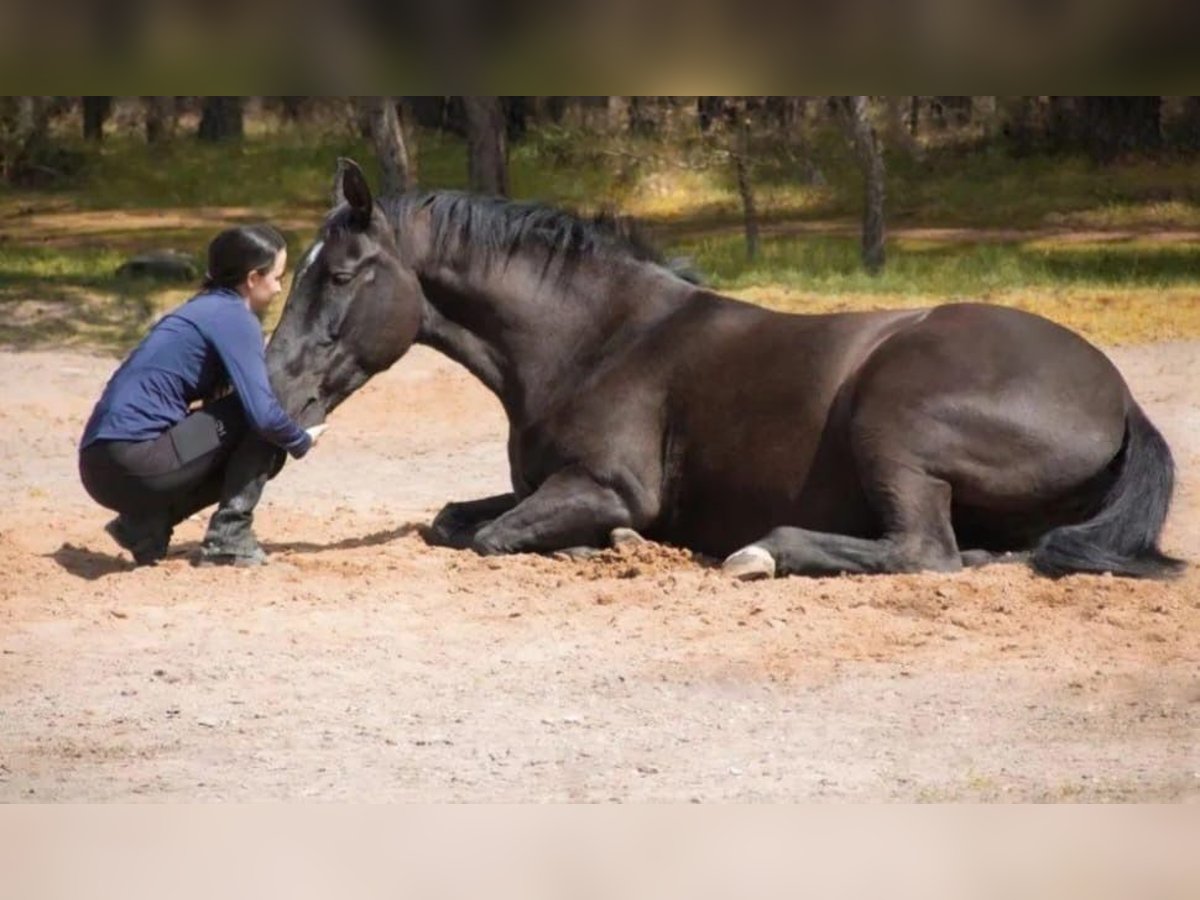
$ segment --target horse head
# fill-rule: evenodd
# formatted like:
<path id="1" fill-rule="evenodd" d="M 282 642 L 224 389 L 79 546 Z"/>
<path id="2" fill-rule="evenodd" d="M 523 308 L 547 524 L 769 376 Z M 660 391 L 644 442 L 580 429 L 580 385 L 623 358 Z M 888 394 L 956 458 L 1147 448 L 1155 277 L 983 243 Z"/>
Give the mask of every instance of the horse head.
<path id="1" fill-rule="evenodd" d="M 272 381 L 284 407 L 305 427 L 319 421 L 375 374 L 387 369 L 407 351 L 418 334 L 422 318 L 423 294 L 415 273 L 402 259 L 391 224 L 376 203 L 361 168 L 351 160 L 340 159 L 334 180 L 334 203 L 315 241 L 297 268 L 290 291 L 267 354 Z"/>

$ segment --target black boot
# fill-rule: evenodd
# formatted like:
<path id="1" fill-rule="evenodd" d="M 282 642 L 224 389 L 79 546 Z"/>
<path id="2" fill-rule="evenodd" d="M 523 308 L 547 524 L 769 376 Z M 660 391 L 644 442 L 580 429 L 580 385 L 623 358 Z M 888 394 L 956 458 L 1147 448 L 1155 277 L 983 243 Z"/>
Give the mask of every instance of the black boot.
<path id="1" fill-rule="evenodd" d="M 253 530 L 253 512 L 259 501 L 266 482 L 280 471 L 286 459 L 285 452 L 255 437 L 248 437 L 235 450 L 225 470 L 219 504 L 211 519 L 197 559 L 197 565 L 221 565 L 254 566 L 267 563 L 267 555 L 258 542 Z"/>
<path id="2" fill-rule="evenodd" d="M 258 542 L 253 530 L 253 512 L 249 509 L 242 509 L 235 503 L 219 506 L 212 516 L 204 539 L 200 548 L 197 565 L 222 565 L 253 566 L 265 564 L 268 556 Z"/>
<path id="3" fill-rule="evenodd" d="M 135 519 L 122 513 L 105 525 L 106 532 L 124 549 L 132 554 L 135 564 L 139 566 L 153 565 L 166 556 L 172 530 L 165 517 L 150 517 L 143 519 Z"/>

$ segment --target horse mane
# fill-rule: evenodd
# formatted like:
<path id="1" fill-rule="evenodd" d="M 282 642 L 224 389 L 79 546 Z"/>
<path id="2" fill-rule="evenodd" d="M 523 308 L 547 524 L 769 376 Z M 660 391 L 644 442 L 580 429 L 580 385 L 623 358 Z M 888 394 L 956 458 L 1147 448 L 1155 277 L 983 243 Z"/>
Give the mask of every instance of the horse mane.
<path id="1" fill-rule="evenodd" d="M 686 278 L 690 274 L 665 261 L 632 218 L 606 211 L 588 218 L 538 202 L 517 201 L 456 191 L 433 191 L 394 195 L 380 199 L 379 204 L 393 225 L 421 211 L 429 212 L 431 233 L 430 252 L 435 260 L 459 260 L 469 247 L 473 256 L 481 255 L 484 260 L 506 259 L 521 251 L 535 248 L 547 254 L 546 265 L 558 259 L 567 266 L 588 258 L 626 258 L 650 263 L 669 269 Z"/>

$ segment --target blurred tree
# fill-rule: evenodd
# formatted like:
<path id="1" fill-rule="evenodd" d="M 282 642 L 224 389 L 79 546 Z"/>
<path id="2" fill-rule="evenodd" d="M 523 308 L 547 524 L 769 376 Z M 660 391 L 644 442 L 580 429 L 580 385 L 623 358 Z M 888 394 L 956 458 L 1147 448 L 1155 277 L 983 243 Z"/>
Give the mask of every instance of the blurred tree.
<path id="1" fill-rule="evenodd" d="M 506 129 L 506 137 L 509 143 L 521 140 L 526 134 L 528 129 L 529 111 L 530 105 L 529 98 L 522 96 L 507 96 L 500 98 L 501 106 L 504 112 Z"/>
<path id="2" fill-rule="evenodd" d="M 463 101 L 466 114 L 468 153 L 468 183 L 471 191 L 503 196 L 508 195 L 506 136 L 506 117 L 500 98 L 493 96 L 463 96 Z"/>
<path id="3" fill-rule="evenodd" d="M 53 137 L 50 127 L 54 119 L 69 112 L 78 106 L 73 97 L 57 96 L 0 96 L 0 182 L 27 187 L 46 187 L 67 176 L 77 173 L 86 163 L 88 155 Z"/>
<path id="4" fill-rule="evenodd" d="M 280 115 L 283 121 L 290 123 L 299 123 L 305 116 L 310 105 L 310 98 L 306 96 L 288 95 L 275 98 L 277 103 Z"/>
<path id="5" fill-rule="evenodd" d="M 532 107 L 532 117 L 540 123 L 549 122 L 556 125 L 562 124 L 567 115 L 569 109 L 577 105 L 581 98 L 566 96 L 542 96 L 538 97 L 531 97 L 529 102 Z"/>
<path id="6" fill-rule="evenodd" d="M 730 166 L 741 204 L 747 259 L 752 261 L 757 258 L 759 246 L 759 219 L 752 177 L 754 165 L 754 132 L 761 129 L 765 106 L 760 98 L 716 96 L 696 97 L 696 127 L 700 130 L 706 152 L 699 165 L 702 169 L 711 166 Z"/>
<path id="7" fill-rule="evenodd" d="M 743 109 L 736 112 L 738 119 L 734 125 L 734 135 L 732 155 L 736 183 L 743 210 L 743 221 L 748 261 L 753 261 L 757 258 L 759 242 L 759 228 L 758 213 L 752 184 L 750 178 L 750 123 L 747 111 Z"/>
<path id="8" fill-rule="evenodd" d="M 243 97 L 207 96 L 202 99 L 202 111 L 197 136 L 201 140 L 213 142 L 243 138 Z"/>
<path id="9" fill-rule="evenodd" d="M 11 184 L 24 184 L 39 181 L 39 175 L 50 174 L 42 160 L 47 150 L 49 124 L 54 107 L 53 98 L 45 96 L 2 96 L 0 100 L 0 181 Z"/>
<path id="10" fill-rule="evenodd" d="M 1038 138 L 1036 124 L 1036 97 L 1020 95 L 999 98 L 999 113 L 1001 120 L 1000 134 L 1013 154 L 1019 157 L 1028 155 L 1034 151 Z"/>
<path id="11" fill-rule="evenodd" d="M 178 105 L 175 96 L 144 96 L 142 100 L 144 115 L 146 141 L 151 144 L 163 143 L 173 137 L 176 129 Z"/>
<path id="12" fill-rule="evenodd" d="M 382 175 L 381 193 L 388 194 L 406 191 L 414 186 L 415 179 L 398 106 L 395 97 L 357 97 L 354 102 L 360 111 L 360 117 L 366 122 L 369 134 L 373 142 Z"/>
<path id="13" fill-rule="evenodd" d="M 938 128 L 960 127 L 970 123 L 972 115 L 972 97 L 968 95 L 953 95 L 951 96 L 934 96 L 930 98 L 930 108 L 932 123 Z"/>
<path id="14" fill-rule="evenodd" d="M 725 98 L 720 96 L 700 96 L 696 98 L 697 114 L 697 120 L 699 128 L 702 133 L 708 132 L 716 119 L 723 115 L 725 104 Z"/>
<path id="15" fill-rule="evenodd" d="M 82 96 L 83 135 L 85 140 L 102 141 L 104 125 L 112 112 L 113 104 L 111 96 Z"/>
<path id="16" fill-rule="evenodd" d="M 865 185 L 865 196 L 862 238 L 862 258 L 864 267 L 871 276 L 881 273 L 885 264 L 885 223 L 884 219 L 885 169 L 881 147 L 871 120 L 867 96 L 842 96 L 833 98 L 833 104 L 840 115 L 848 137 L 852 142 Z"/>
<path id="17" fill-rule="evenodd" d="M 910 130 L 911 98 L 899 96 L 883 97 L 885 119 L 884 132 L 889 147 L 901 150 L 908 158 L 920 160 L 923 156 L 921 145 L 917 140 L 915 129 Z"/>
<path id="18" fill-rule="evenodd" d="M 630 120 L 629 97 L 609 95 L 607 99 L 607 129 L 611 132 L 623 132 L 629 129 Z"/>
<path id="19" fill-rule="evenodd" d="M 1096 161 L 1109 162 L 1125 152 L 1153 152 L 1162 148 L 1161 112 L 1163 99 L 1159 96 L 1085 96 L 1077 98 L 1081 121 L 1079 134 L 1083 137 L 1084 148 Z"/>
<path id="20" fill-rule="evenodd" d="M 414 123 L 424 128 L 446 131 L 464 137 L 468 134 L 462 97 L 455 96 L 408 96 L 401 99 L 411 111 Z"/>
<path id="21" fill-rule="evenodd" d="M 1200 149 L 1200 97 L 1194 96 L 1186 96 L 1179 102 L 1179 111 L 1170 127 L 1171 145 L 1179 149 L 1190 152 L 1195 152 Z"/>
<path id="22" fill-rule="evenodd" d="M 642 96 L 631 96 L 626 99 L 629 119 L 628 128 L 634 135 L 650 135 L 656 133 L 658 126 L 658 111 L 657 98 Z"/>

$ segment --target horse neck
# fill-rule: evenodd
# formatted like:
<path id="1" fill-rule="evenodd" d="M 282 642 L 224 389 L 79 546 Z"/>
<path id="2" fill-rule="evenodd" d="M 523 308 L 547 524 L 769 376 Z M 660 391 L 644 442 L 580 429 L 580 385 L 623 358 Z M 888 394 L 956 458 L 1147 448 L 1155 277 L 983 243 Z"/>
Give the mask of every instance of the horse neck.
<path id="1" fill-rule="evenodd" d="M 590 363 L 656 318 L 670 313 L 692 288 L 659 268 L 631 260 L 581 260 L 569 276 L 558 279 L 554 269 L 543 277 L 540 267 L 516 258 L 506 266 L 453 268 L 417 266 L 427 304 L 418 341 L 434 347 L 467 368 L 498 396 L 512 421 L 530 421 L 546 411 L 563 390 L 569 390 L 591 367 Z"/>

